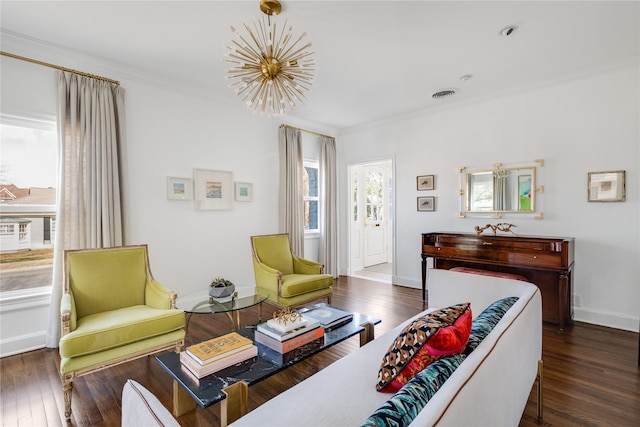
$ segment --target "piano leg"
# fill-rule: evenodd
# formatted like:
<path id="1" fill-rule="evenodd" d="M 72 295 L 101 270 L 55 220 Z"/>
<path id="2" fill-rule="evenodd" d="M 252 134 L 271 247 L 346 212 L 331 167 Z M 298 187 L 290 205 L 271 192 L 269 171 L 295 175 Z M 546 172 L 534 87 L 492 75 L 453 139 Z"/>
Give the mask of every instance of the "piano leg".
<path id="1" fill-rule="evenodd" d="M 423 254 L 422 257 L 422 300 L 424 304 L 426 300 L 426 270 L 427 262 L 426 258 Z"/>
<path id="2" fill-rule="evenodd" d="M 558 281 L 558 318 L 560 330 L 562 332 L 564 331 L 565 323 L 566 323 L 567 309 L 569 301 L 568 298 L 571 298 L 571 295 L 568 295 L 569 285 L 568 287 L 569 282 L 567 274 L 560 274 Z"/>

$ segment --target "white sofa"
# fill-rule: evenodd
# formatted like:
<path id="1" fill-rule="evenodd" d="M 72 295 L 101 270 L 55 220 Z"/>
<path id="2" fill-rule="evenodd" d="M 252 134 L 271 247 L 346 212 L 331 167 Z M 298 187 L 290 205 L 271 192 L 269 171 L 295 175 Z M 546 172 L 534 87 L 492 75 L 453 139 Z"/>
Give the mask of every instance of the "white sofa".
<path id="1" fill-rule="evenodd" d="M 517 426 L 539 371 L 538 363 L 541 358 L 542 336 L 541 297 L 538 288 L 530 283 L 508 279 L 442 270 L 429 270 L 429 309 L 424 312 L 464 302 L 470 302 L 474 318 L 493 302 L 506 297 L 519 297 L 518 301 L 510 308 L 491 332 L 453 373 L 412 422 L 411 426 Z M 358 426 L 393 395 L 376 391 L 375 385 L 382 357 L 404 326 L 412 319 L 407 321 L 279 395 L 232 423 L 231 427 L 279 426 Z"/>

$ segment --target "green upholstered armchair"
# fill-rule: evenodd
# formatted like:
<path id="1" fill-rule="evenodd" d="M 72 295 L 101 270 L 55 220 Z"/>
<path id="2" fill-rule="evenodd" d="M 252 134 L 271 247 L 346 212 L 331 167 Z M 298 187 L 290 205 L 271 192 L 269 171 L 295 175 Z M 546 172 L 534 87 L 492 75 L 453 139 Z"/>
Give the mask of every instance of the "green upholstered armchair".
<path id="1" fill-rule="evenodd" d="M 276 234 L 272 235 L 251 236 L 251 242 L 256 286 L 266 290 L 269 294 L 269 301 L 280 307 L 284 308 L 302 305 L 309 302 L 326 298 L 329 304 L 331 301 L 333 278 L 330 274 L 323 274 L 324 265 L 312 261 L 297 257 L 291 252 L 288 234 Z"/>
<path id="2" fill-rule="evenodd" d="M 175 309 L 176 294 L 167 289 L 153 279 L 149 267 L 147 245 L 103 249 L 73 250 L 65 251 L 64 280 L 64 291 L 61 303 L 62 336 L 59 343 L 60 367 L 64 391 L 65 417 L 70 420 L 71 408 L 72 382 L 76 377 L 160 351 L 173 350 L 179 352 L 184 345 L 185 316 L 183 311 Z"/>

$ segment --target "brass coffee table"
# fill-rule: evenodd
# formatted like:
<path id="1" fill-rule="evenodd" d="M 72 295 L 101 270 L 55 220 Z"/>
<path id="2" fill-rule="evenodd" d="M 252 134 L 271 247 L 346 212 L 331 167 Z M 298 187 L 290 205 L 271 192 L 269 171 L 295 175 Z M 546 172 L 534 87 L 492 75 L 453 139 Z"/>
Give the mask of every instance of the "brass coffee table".
<path id="1" fill-rule="evenodd" d="M 188 331 L 188 324 L 192 315 L 197 314 L 212 314 L 223 313 L 227 315 L 235 330 L 240 329 L 240 311 L 244 309 L 259 305 L 259 322 L 262 318 L 262 304 L 268 297 L 268 293 L 264 290 L 249 286 L 238 286 L 234 295 L 221 298 L 214 298 L 208 295 L 208 288 L 198 291 L 190 293 L 182 297 L 178 297 L 176 303 L 176 307 L 188 314 L 186 328 Z M 235 319 L 232 315 L 235 311 Z"/>

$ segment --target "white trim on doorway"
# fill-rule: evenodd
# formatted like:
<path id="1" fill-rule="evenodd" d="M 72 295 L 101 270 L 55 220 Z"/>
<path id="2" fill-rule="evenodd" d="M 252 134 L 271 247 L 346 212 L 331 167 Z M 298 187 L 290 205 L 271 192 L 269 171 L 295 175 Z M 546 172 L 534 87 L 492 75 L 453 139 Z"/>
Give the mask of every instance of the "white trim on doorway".
<path id="1" fill-rule="evenodd" d="M 396 203 L 395 156 L 379 158 L 367 159 L 352 162 L 347 164 L 348 196 L 348 205 L 347 209 L 348 225 L 347 231 L 348 237 L 348 245 L 347 270 L 349 275 L 355 277 L 360 277 L 392 284 L 395 276 L 396 238 Z M 390 229 L 390 237 L 387 243 L 387 251 L 390 255 L 386 264 L 390 265 L 391 269 L 390 274 L 369 271 L 364 268 L 364 264 L 362 256 L 363 249 L 364 222 L 360 216 L 354 229 L 353 173 L 359 168 L 360 170 L 366 166 L 380 165 L 381 164 L 390 164 L 389 184 L 388 211 L 388 226 Z M 358 212 L 363 212 L 362 202 Z M 359 239 L 356 235 L 360 235 Z"/>

